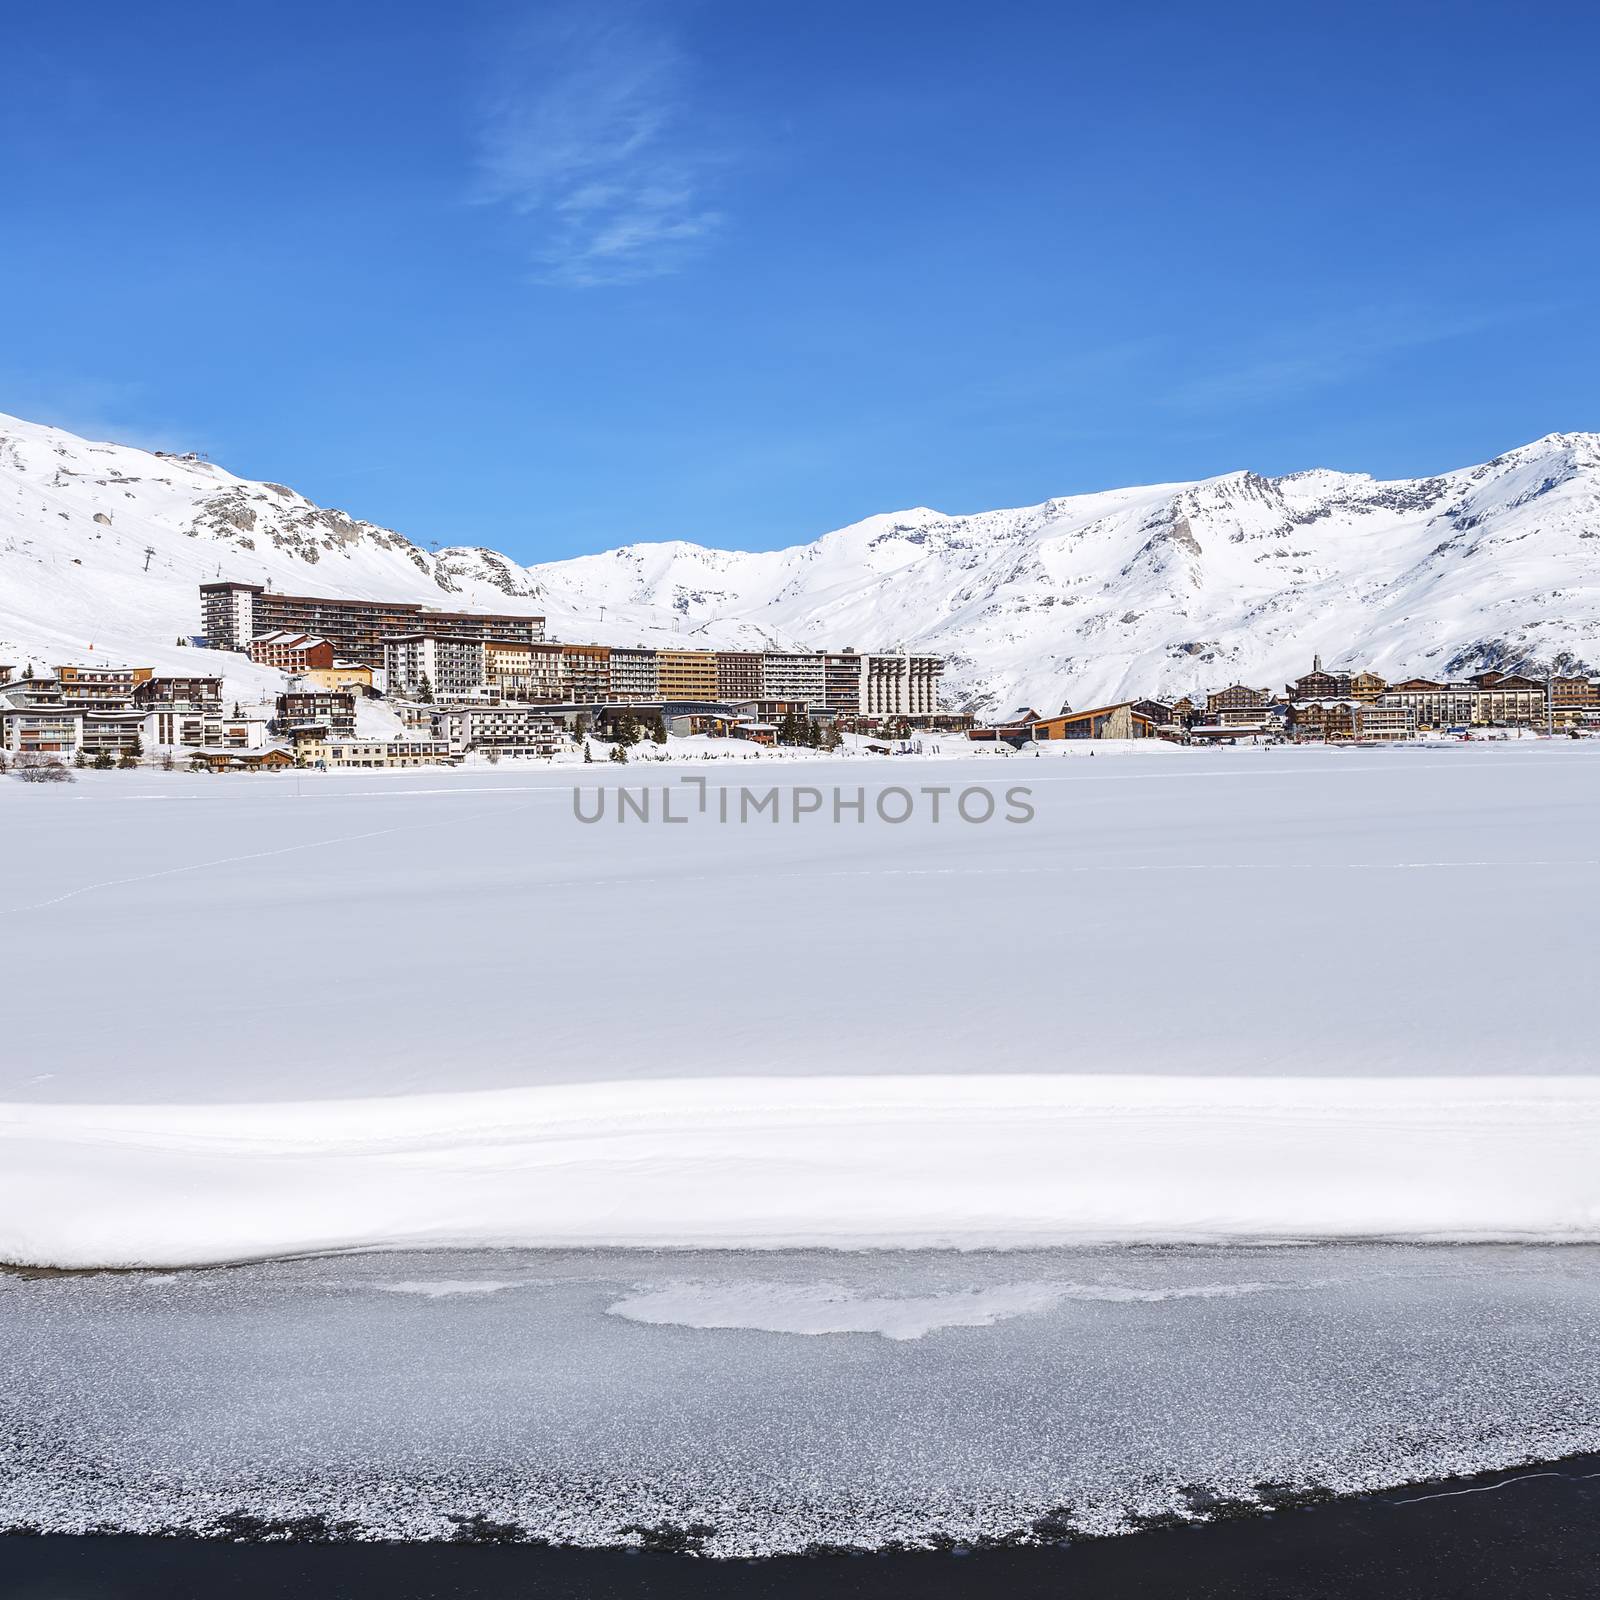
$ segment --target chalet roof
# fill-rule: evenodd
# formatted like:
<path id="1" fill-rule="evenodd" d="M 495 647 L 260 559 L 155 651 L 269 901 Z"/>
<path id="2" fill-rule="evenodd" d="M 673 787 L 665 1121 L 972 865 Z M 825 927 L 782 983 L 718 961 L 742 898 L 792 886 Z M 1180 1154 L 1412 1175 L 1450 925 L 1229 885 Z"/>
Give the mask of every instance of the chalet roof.
<path id="1" fill-rule="evenodd" d="M 209 747 L 192 747 L 184 746 L 177 751 L 180 758 L 192 761 L 199 760 L 215 764 L 229 764 L 254 765 L 266 761 L 292 762 L 294 758 L 288 752 L 278 748 L 271 748 L 260 750 L 246 750 Z"/>
<path id="2" fill-rule="evenodd" d="M 286 648 L 309 649 L 327 646 L 331 648 L 330 642 L 324 638 L 286 630 L 279 630 L 271 633 L 255 636 L 249 643 L 271 645 Z"/>
<path id="3" fill-rule="evenodd" d="M 1047 724 L 1064 723 L 1089 719 L 1107 714 L 1119 709 L 1129 709 L 1132 715 L 1146 721 L 1152 720 L 1143 713 L 1132 709 L 1141 702 L 1130 700 L 1063 714 L 1053 717 L 1035 719 L 1039 722 Z"/>

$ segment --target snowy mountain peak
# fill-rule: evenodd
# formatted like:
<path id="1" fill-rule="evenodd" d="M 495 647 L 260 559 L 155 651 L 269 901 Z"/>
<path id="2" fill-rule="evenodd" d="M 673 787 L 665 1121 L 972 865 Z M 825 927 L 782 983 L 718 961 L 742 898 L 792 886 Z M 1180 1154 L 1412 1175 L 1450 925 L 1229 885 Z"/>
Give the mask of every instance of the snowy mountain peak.
<path id="1" fill-rule="evenodd" d="M 483 546 L 425 550 L 398 532 L 316 504 L 286 485 L 241 479 L 197 455 L 147 452 L 0 415 L 0 662 L 78 660 L 89 648 L 173 670 L 192 660 L 177 642 L 198 630 L 197 584 L 221 576 L 280 588 L 544 613 L 552 636 L 606 642 L 789 648 L 914 646 L 947 654 L 952 699 L 983 711 L 1199 690 L 1233 680 L 1278 684 L 1320 652 L 1329 666 L 1365 664 L 1387 674 L 1553 663 L 1600 669 L 1600 433 L 1553 433 L 1474 466 L 1428 478 L 1385 481 L 1321 466 L 1270 478 L 1251 471 L 1057 498 L 1032 506 L 955 516 L 924 506 L 875 515 L 787 549 L 750 553 L 666 540 L 530 567 Z"/>

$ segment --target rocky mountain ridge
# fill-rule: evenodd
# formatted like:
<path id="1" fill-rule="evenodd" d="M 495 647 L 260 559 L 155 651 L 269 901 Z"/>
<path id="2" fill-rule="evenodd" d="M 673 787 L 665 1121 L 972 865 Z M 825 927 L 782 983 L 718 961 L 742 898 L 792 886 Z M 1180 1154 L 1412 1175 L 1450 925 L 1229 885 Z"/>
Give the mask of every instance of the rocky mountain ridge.
<path id="1" fill-rule="evenodd" d="M 1553 434 L 1474 467 L 1407 481 L 1316 468 L 1269 479 L 1253 472 L 1059 498 L 1031 507 L 952 516 L 924 508 L 876 516 L 785 550 L 743 553 L 669 540 L 529 567 L 484 547 L 425 549 L 400 533 L 318 505 L 284 485 L 240 479 L 198 456 L 146 452 L 0 416 L 0 660 L 80 660 L 86 651 L 154 661 L 198 629 L 196 584 L 216 576 L 268 583 L 281 589 L 418 600 L 426 604 L 544 612 L 553 637 L 747 647 L 913 647 L 947 654 L 952 701 L 990 712 L 1202 689 L 1238 679 L 1275 685 L 1320 652 L 1329 664 L 1367 664 L 1382 672 L 1454 673 L 1489 666 L 1600 668 L 1600 434 Z"/>

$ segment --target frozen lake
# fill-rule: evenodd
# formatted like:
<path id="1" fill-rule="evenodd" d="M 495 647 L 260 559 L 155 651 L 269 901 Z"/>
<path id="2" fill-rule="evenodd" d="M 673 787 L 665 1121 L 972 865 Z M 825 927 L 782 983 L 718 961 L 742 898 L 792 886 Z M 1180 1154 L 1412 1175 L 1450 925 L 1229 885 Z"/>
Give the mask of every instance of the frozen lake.
<path id="1" fill-rule="evenodd" d="M 1281 749 L 854 761 L 255 777 L 88 773 L 74 786 L 0 785 L 0 966 L 10 1003 L 0 1067 L 0 1261 L 70 1266 L 191 1265 L 333 1249 L 599 1245 L 978 1245 L 1315 1237 L 1592 1240 L 1600 1235 L 1600 1091 L 1591 1006 L 1600 741 L 1531 741 L 1391 750 Z M 622 784 L 691 796 L 684 825 L 576 821 L 573 791 Z M 1031 822 L 962 822 L 953 796 L 1028 787 Z M 720 821 L 720 795 L 775 790 L 774 812 Z M 877 802 L 895 788 L 911 796 L 908 822 L 883 821 Z M 834 785 L 866 811 L 831 820 Z M 707 811 L 693 811 L 691 774 L 708 781 Z"/>
<path id="2" fill-rule="evenodd" d="M 274 1101 L 708 1076 L 1060 1073 L 1423 1074 L 1586 1071 L 1591 1063 L 1587 946 L 1600 870 L 1600 739 L 1385 750 L 1253 749 L 1069 758 L 795 762 L 250 777 L 84 773 L 71 788 L 0 783 L 0 947 L 8 989 L 31 996 L 8 1020 L 0 1101 L 114 1103 Z M 574 786 L 674 786 L 686 772 L 719 787 L 865 791 L 867 821 L 696 818 L 687 826 L 576 822 Z M 1031 788 L 1033 821 L 968 825 L 925 800 L 905 824 L 879 822 L 871 799 L 891 787 Z"/>
<path id="3" fill-rule="evenodd" d="M 1600 1448 L 1600 1248 L 1356 1245 L 948 1253 L 460 1252 L 331 1258 L 172 1274 L 0 1278 L 0 1526 L 206 1529 L 229 1515 L 326 1518 L 375 1535 L 450 1538 L 464 1516 L 516 1524 L 523 1534 L 596 1545 L 635 1537 L 628 1528 L 702 1528 L 690 1540 L 719 1555 L 921 1539 L 1120 1529 L 1136 1519 L 1305 1490 L 1375 1488 Z"/>

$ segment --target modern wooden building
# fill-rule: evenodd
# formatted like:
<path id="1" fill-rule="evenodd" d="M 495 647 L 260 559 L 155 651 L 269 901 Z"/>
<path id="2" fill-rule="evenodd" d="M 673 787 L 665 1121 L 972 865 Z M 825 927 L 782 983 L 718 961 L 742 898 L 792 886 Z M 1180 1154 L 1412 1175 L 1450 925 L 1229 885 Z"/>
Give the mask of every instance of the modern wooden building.
<path id="1" fill-rule="evenodd" d="M 295 758 L 282 749 L 249 750 L 227 749 L 206 749 L 189 752 L 185 755 L 192 769 L 214 771 L 269 771 L 292 767 L 295 763 Z"/>
<path id="2" fill-rule="evenodd" d="M 1039 742 L 1068 739 L 1135 739 L 1155 736 L 1156 725 L 1150 717 L 1137 709 L 1139 703 L 1130 701 L 1035 720 L 1028 727 L 1030 738 Z"/>

